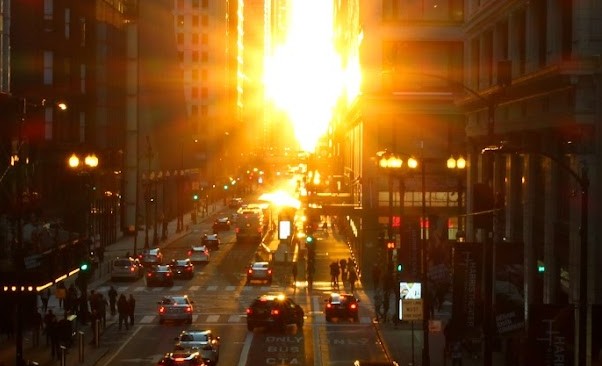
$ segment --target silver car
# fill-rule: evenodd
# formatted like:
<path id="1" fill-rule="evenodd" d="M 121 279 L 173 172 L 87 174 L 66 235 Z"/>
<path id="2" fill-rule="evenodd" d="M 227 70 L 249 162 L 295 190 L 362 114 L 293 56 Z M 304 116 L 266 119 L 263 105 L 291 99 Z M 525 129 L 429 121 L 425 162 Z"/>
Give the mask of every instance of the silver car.
<path id="1" fill-rule="evenodd" d="M 206 245 L 202 245 L 200 246 L 192 246 L 188 253 L 189 255 L 189 259 L 194 263 L 208 263 L 210 259 L 210 254 L 209 250 Z"/>
<path id="2" fill-rule="evenodd" d="M 139 261 L 131 257 L 127 258 L 123 258 L 117 257 L 112 261 L 111 272 L 111 280 L 113 281 L 121 279 L 128 279 L 135 280 L 141 278 L 142 274 L 142 267 Z"/>
<path id="3" fill-rule="evenodd" d="M 162 324 L 167 320 L 180 321 L 184 321 L 190 325 L 192 322 L 192 317 L 194 310 L 193 305 L 193 301 L 189 299 L 185 294 L 181 296 L 164 296 L 161 301 L 158 302 L 158 309 L 159 323 Z"/>
<path id="4" fill-rule="evenodd" d="M 269 262 L 265 261 L 260 261 L 258 262 L 253 262 L 249 267 L 247 271 L 247 278 L 246 282 L 248 285 L 252 281 L 260 281 L 265 282 L 270 286 L 272 282 L 272 269 Z"/>
<path id="5" fill-rule="evenodd" d="M 189 329 L 181 332 L 175 339 L 176 342 L 174 346 L 175 351 L 188 350 L 197 350 L 199 351 L 204 362 L 210 365 L 214 365 L 218 363 L 220 346 L 220 337 L 214 335 L 212 331 L 207 329 L 201 330 Z"/>

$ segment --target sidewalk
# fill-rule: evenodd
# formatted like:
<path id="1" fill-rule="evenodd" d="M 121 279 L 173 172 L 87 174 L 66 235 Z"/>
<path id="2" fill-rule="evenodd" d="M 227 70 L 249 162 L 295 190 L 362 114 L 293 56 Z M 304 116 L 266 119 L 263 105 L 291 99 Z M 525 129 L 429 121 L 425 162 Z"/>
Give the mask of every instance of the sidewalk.
<path id="1" fill-rule="evenodd" d="M 94 365 L 110 351 L 111 347 L 103 344 L 103 334 L 111 330 L 117 322 L 117 317 L 112 317 L 108 314 L 106 320 L 106 325 L 103 330 L 101 326 L 100 346 L 96 347 L 91 342 L 93 338 L 91 326 L 76 324 L 75 329 L 78 334 L 72 346 L 65 351 L 65 365 Z M 110 276 L 109 270 L 111 261 L 116 257 L 123 256 L 128 252 L 133 253 L 134 249 L 134 236 L 122 236 L 115 242 L 106 247 L 104 261 L 98 267 L 88 285 L 89 291 L 99 286 L 108 280 Z M 23 329 L 23 351 L 24 359 L 36 362 L 42 366 L 59 365 L 63 364 L 60 359 L 52 359 L 50 346 L 46 346 L 46 336 L 40 332 L 40 339 L 38 347 L 33 345 L 33 332 L 28 329 Z M 177 240 L 191 232 L 195 228 L 189 212 L 184 217 L 184 230 L 176 233 L 176 219 L 168 224 L 168 234 L 167 239 L 158 243 L 159 248 Z M 7 339 L 3 337 L 0 341 L 0 366 L 16 365 L 16 351 L 15 338 Z M 212 222 L 225 207 L 221 201 L 210 209 L 209 213 L 206 217 L 197 216 L 197 225 L 204 222 Z M 47 308 L 52 310 L 60 321 L 62 317 L 62 311 L 58 300 L 52 291 Z M 141 250 L 144 246 L 145 232 L 138 232 L 137 249 Z M 79 359 L 79 337 L 83 337 L 83 363 Z M 72 276 L 64 280 L 66 287 L 75 281 L 76 276 Z M 41 303 L 38 297 L 38 305 L 41 309 Z M 152 238 L 152 233 L 148 235 Z"/>

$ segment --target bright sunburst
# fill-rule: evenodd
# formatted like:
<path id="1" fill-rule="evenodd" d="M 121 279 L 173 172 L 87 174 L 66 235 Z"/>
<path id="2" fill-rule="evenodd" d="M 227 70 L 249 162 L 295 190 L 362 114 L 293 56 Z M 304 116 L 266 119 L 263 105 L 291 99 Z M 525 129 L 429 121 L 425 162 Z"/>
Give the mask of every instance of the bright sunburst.
<path id="1" fill-rule="evenodd" d="M 313 152 L 318 141 L 326 132 L 336 104 L 342 95 L 355 92 L 359 83 L 359 71 L 356 66 L 347 70 L 342 69 L 341 56 L 336 53 L 334 45 L 333 22 L 333 2 L 321 0 L 291 0 L 289 4 L 292 8 L 289 14 L 290 18 L 286 40 L 283 45 L 276 45 L 272 55 L 266 55 L 265 80 L 267 97 L 280 109 L 286 113 L 293 124 L 297 140 L 303 150 Z"/>

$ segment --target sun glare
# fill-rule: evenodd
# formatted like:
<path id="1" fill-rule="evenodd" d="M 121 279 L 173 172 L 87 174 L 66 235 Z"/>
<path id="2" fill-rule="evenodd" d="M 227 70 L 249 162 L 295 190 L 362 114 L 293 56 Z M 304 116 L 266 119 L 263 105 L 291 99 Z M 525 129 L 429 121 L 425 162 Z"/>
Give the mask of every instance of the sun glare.
<path id="1" fill-rule="evenodd" d="M 279 45 L 274 45 L 271 55 L 266 55 L 264 80 L 267 96 L 277 108 L 285 112 L 293 125 L 296 137 L 302 150 L 313 152 L 320 138 L 326 133 L 335 108 L 341 97 L 355 96 L 359 83 L 359 68 L 357 64 L 350 63 L 347 70 L 343 70 L 341 57 L 334 49 L 333 2 L 321 0 L 290 0 L 291 9 L 287 32 L 284 43 Z"/>

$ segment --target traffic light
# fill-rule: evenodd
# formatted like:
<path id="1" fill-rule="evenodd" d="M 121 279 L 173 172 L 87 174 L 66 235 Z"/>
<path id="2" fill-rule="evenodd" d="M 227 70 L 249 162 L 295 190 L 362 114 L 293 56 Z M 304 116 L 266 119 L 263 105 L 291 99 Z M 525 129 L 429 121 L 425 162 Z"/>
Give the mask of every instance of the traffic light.
<path id="1" fill-rule="evenodd" d="M 309 235 L 306 238 L 306 245 L 309 246 L 313 246 L 313 245 L 315 242 L 315 238 L 313 236 Z"/>
<path id="2" fill-rule="evenodd" d="M 192 197 L 194 201 L 198 201 L 199 199 L 199 195 L 198 193 L 194 193 Z"/>
<path id="3" fill-rule="evenodd" d="M 87 259 L 80 264 L 80 270 L 82 273 L 86 273 L 90 271 L 91 270 L 91 266 L 89 261 Z"/>
<path id="4" fill-rule="evenodd" d="M 404 265 L 402 263 L 398 263 L 396 267 L 396 272 L 400 273 L 403 272 L 404 268 Z"/>
<path id="5" fill-rule="evenodd" d="M 396 245 L 394 241 L 388 241 L 387 244 L 387 249 L 391 250 L 395 249 Z"/>

